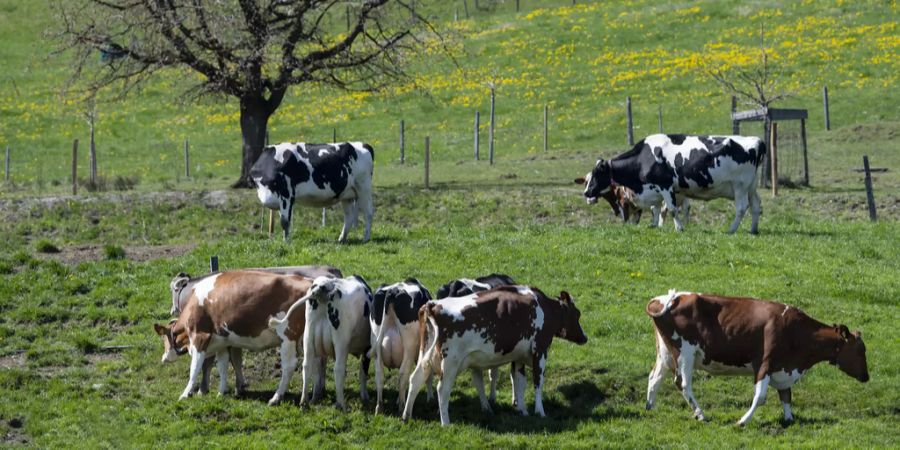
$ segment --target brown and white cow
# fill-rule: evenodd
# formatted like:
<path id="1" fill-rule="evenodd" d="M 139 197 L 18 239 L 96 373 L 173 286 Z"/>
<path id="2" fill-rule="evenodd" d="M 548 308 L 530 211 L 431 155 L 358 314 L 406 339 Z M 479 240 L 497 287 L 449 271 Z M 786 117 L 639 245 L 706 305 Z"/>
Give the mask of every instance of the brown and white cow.
<path id="1" fill-rule="evenodd" d="M 304 331 L 305 318 L 302 313 L 293 315 L 284 328 L 283 338 L 268 328 L 269 318 L 283 317 L 293 304 L 306 295 L 312 283 L 310 279 L 293 275 L 283 275 L 254 271 L 226 271 L 206 277 L 195 285 L 186 305 L 177 320 L 167 325 L 155 325 L 155 330 L 163 339 L 165 350 L 163 362 L 173 362 L 185 347 L 192 358 L 188 384 L 179 399 L 190 396 L 205 359 L 211 354 L 216 356 L 220 379 L 219 393 L 227 391 L 227 379 L 225 375 L 229 358 L 229 349 L 234 347 L 257 351 L 280 345 L 282 374 L 279 386 L 269 403 L 276 405 L 283 397 L 297 363 L 297 348 Z"/>
<path id="2" fill-rule="evenodd" d="M 195 278 L 184 272 L 179 272 L 170 283 L 170 290 L 172 297 L 172 307 L 169 314 L 178 315 L 186 305 L 195 284 L 210 276 L 215 275 L 215 273 L 200 276 Z M 249 268 L 241 270 L 259 271 L 287 275 L 297 275 L 312 279 L 321 276 L 342 277 L 341 271 L 333 266 L 325 265 L 303 265 L 299 266 L 290 266 L 259 268 Z M 240 395 L 243 390 L 248 386 L 242 372 L 242 350 L 237 347 L 229 349 L 230 355 L 229 360 L 235 372 L 235 378 L 236 394 Z M 202 376 L 199 386 L 200 393 L 208 393 L 209 375 L 214 362 L 214 355 L 209 354 L 202 368 Z"/>
<path id="3" fill-rule="evenodd" d="M 742 426 L 748 422 L 759 405 L 764 403 L 768 385 L 776 387 L 783 405 L 785 421 L 792 421 L 791 402 L 791 387 L 815 364 L 826 360 L 862 383 L 869 380 L 864 344 L 859 331 L 851 333 L 845 325 L 827 325 L 811 318 L 796 308 L 778 303 L 750 298 L 725 297 L 671 290 L 669 294 L 653 298 L 646 307 L 647 314 L 652 318 L 656 332 L 657 356 L 655 366 L 649 376 L 646 409 L 652 409 L 666 368 L 674 371 L 676 384 L 700 421 L 706 419 L 692 392 L 692 371 L 697 368 L 716 375 L 754 375 L 755 393 L 750 408 L 737 423 Z"/>
<path id="4" fill-rule="evenodd" d="M 608 190 L 603 192 L 598 196 L 608 202 L 614 213 L 622 219 L 624 223 L 629 223 L 638 224 L 642 215 L 643 210 L 637 205 L 634 191 L 622 185 L 614 185 Z M 667 214 L 668 210 L 660 198 L 656 205 L 651 205 L 652 222 L 650 227 L 661 227 Z M 690 201 L 686 198 L 682 198 L 680 204 L 682 205 L 685 225 L 689 220 L 690 212 Z M 575 183 L 587 187 L 591 179 L 591 171 L 583 177 L 575 179 Z M 596 203 L 597 197 L 587 198 L 587 203 L 592 204 Z"/>
<path id="5" fill-rule="evenodd" d="M 402 418 L 406 420 L 411 417 L 416 396 L 428 377 L 433 373 L 439 378 L 438 397 L 442 425 L 449 425 L 449 397 L 457 375 L 468 368 L 481 371 L 512 363 L 514 368 L 514 393 L 519 413 L 526 415 L 524 396 L 526 365 L 531 367 L 535 389 L 535 414 L 543 417 L 542 391 L 549 347 L 555 336 L 580 344 L 586 343 L 587 339 L 579 323 L 580 313 L 569 294 L 563 290 L 558 299 L 549 298 L 536 288 L 523 286 L 504 286 L 463 297 L 454 297 L 429 301 L 419 310 L 420 336 L 420 352 L 418 364 L 410 380 L 409 392 Z"/>

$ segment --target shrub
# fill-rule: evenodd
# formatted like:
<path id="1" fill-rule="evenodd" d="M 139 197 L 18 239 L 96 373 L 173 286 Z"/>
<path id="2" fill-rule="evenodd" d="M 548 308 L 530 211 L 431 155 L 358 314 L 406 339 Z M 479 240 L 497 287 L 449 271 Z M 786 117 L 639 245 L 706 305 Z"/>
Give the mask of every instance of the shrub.
<path id="1" fill-rule="evenodd" d="M 104 249 L 104 253 L 106 257 L 106 259 L 111 260 L 124 259 L 126 255 L 125 251 L 122 247 L 114 245 L 106 245 Z"/>
<path id="2" fill-rule="evenodd" d="M 139 182 L 139 178 L 135 176 L 123 176 L 119 175 L 114 178 L 113 182 L 113 186 L 115 190 L 121 191 L 130 190 L 134 188 Z"/>
<path id="3" fill-rule="evenodd" d="M 105 177 L 97 176 L 94 181 L 89 179 L 90 178 L 80 180 L 79 184 L 89 192 L 103 192 L 108 190 L 108 181 Z"/>

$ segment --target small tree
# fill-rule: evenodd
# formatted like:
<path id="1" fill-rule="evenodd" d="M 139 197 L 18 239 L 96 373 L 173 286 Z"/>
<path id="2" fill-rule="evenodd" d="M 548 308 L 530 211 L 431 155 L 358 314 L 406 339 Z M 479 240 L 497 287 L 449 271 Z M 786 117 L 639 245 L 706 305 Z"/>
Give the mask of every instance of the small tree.
<path id="1" fill-rule="evenodd" d="M 91 96 L 103 88 L 114 88 L 122 97 L 161 70 L 179 67 L 201 74 L 200 81 L 185 88 L 194 98 L 208 93 L 238 99 L 243 140 L 241 174 L 234 187 L 253 187 L 248 172 L 264 147 L 268 120 L 281 104 L 290 86 L 313 83 L 351 90 L 376 90 L 406 76 L 405 68 L 412 54 L 422 49 L 428 37 L 441 38 L 430 24 L 407 0 L 366 0 L 351 2 L 329 0 L 56 0 L 55 9 L 60 20 L 60 30 L 55 36 L 60 43 L 59 53 L 68 53 L 74 57 L 72 82 Z M 104 64 L 96 64 L 96 51 L 100 51 Z"/>

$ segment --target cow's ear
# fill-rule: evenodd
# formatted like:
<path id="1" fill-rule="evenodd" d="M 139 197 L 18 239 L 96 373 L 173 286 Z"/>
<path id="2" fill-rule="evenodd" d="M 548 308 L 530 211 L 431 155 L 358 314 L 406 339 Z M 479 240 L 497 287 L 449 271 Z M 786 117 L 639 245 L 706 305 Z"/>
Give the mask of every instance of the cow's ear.
<path id="1" fill-rule="evenodd" d="M 572 299 L 570 295 L 567 291 L 561 291 L 559 297 L 562 302 L 566 304 L 570 304 L 572 303 Z"/>
<path id="2" fill-rule="evenodd" d="M 584 184 L 586 180 L 584 177 L 578 177 L 580 178 L 577 178 L 573 181 L 577 184 Z"/>
<path id="3" fill-rule="evenodd" d="M 834 324 L 834 328 L 835 330 L 840 336 L 844 341 L 848 341 L 850 339 L 851 335 L 850 331 L 849 330 L 845 325 L 839 324 Z"/>
<path id="4" fill-rule="evenodd" d="M 166 334 L 166 328 L 163 326 L 158 324 L 154 324 L 154 329 L 155 331 L 158 335 L 162 336 Z"/>

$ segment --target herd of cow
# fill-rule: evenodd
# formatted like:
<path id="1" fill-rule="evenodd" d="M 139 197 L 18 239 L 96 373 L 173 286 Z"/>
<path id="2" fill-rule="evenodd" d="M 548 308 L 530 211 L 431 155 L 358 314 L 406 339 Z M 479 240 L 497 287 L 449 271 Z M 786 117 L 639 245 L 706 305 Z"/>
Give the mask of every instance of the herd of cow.
<path id="1" fill-rule="evenodd" d="M 542 393 L 549 347 L 554 337 L 585 345 L 588 339 L 579 322 L 581 313 L 566 290 L 553 299 L 535 287 L 518 284 L 506 274 L 452 281 L 438 289 L 436 298 L 414 277 L 372 291 L 362 276 L 344 277 L 338 269 L 328 266 L 302 266 L 229 271 L 193 278 L 181 273 L 171 283 L 173 321 L 155 327 L 165 346 L 163 362 L 174 361 L 180 354 L 191 354 L 190 378 L 180 398 L 190 397 L 200 376 L 199 392 L 207 392 L 212 363 L 218 366 L 220 394 L 227 392 L 227 365 L 233 365 L 238 394 L 247 386 L 241 370 L 242 349 L 257 351 L 279 346 L 282 378 L 269 404 L 281 402 L 302 352 L 301 405 L 324 397 L 326 360 L 333 359 L 336 406 L 345 409 L 344 382 L 348 355 L 360 358 L 360 396 L 366 402 L 369 359 L 375 359 L 376 413 L 383 411 L 384 368 L 399 368 L 398 405 L 404 419 L 410 418 L 417 394 L 427 382 L 430 399 L 432 377 L 438 377 L 437 394 L 441 423 L 449 424 L 449 398 L 456 376 L 468 368 L 485 412 L 496 402 L 497 367 L 509 364 L 513 405 L 525 416 L 526 367 L 532 372 L 535 415 L 544 416 Z M 810 367 L 825 360 L 862 382 L 869 380 L 864 345 L 859 332 L 851 333 L 845 325 L 826 325 L 789 306 L 762 300 L 670 291 L 651 300 L 645 309 L 655 327 L 657 358 L 649 377 L 646 408 L 651 409 L 667 368 L 698 419 L 705 417 L 692 392 L 692 373 L 697 367 L 713 374 L 753 374 L 756 388 L 750 409 L 738 422 L 745 425 L 765 398 L 769 384 L 778 390 L 787 422 L 791 420 L 791 388 Z M 728 233 L 736 232 L 748 207 L 752 214 L 751 233 L 757 233 L 761 205 L 756 189 L 756 171 L 767 149 L 758 137 L 658 135 L 647 136 L 629 151 L 608 161 L 598 160 L 592 171 L 579 180 L 589 204 L 603 196 L 623 219 L 639 218 L 641 209 L 651 208 L 653 226 L 659 225 L 663 208 L 672 212 L 676 229 L 681 230 L 688 217 L 689 199 L 733 198 L 737 212 Z M 370 146 L 359 142 L 332 144 L 285 143 L 266 148 L 251 170 L 262 204 L 280 211 L 284 238 L 288 239 L 293 205 L 324 206 L 340 202 L 344 210 L 344 225 L 339 240 L 345 241 L 361 207 L 366 217 L 364 240 L 369 240 L 373 213 L 372 188 L 374 153 Z M 485 394 L 483 371 L 489 371 L 490 395 Z"/>

